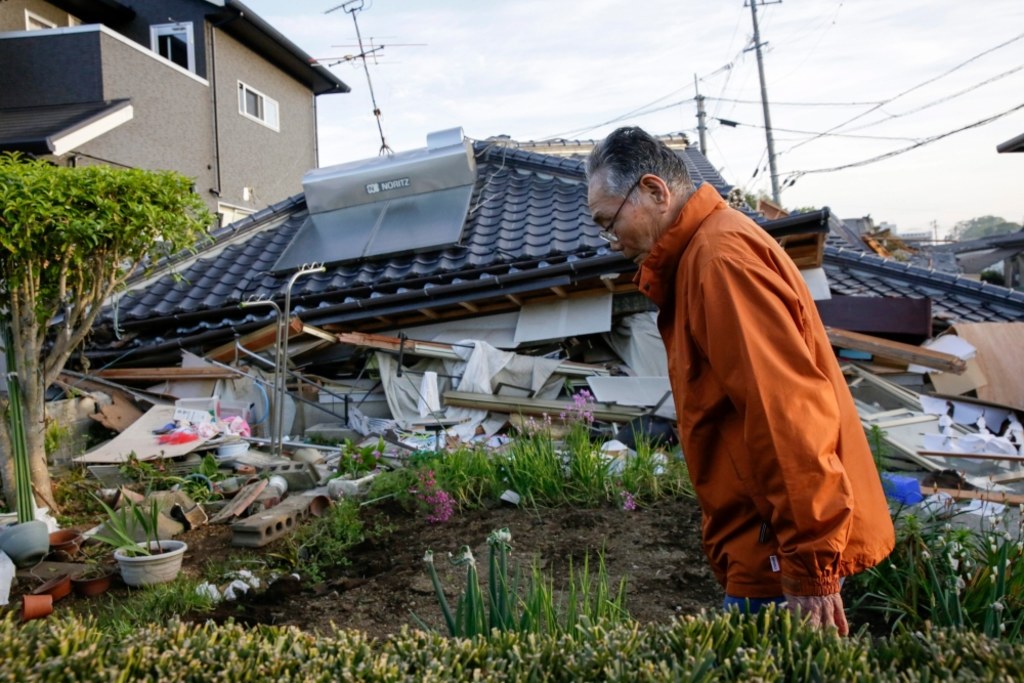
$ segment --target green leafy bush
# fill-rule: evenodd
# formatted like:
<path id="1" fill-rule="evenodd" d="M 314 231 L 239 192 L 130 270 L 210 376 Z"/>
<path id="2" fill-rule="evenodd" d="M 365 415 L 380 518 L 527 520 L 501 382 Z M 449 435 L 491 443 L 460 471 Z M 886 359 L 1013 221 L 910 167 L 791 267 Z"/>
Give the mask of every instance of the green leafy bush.
<path id="1" fill-rule="evenodd" d="M 667 625 L 642 627 L 632 621 L 612 628 L 599 623 L 559 636 L 497 632 L 487 637 L 451 638 L 428 632 L 408 630 L 380 641 L 361 633 L 341 630 L 329 636 L 318 636 L 288 627 L 245 628 L 239 625 L 187 624 L 174 620 L 141 627 L 118 638 L 107 637 L 92 620 L 58 617 L 18 624 L 11 613 L 0 622 L 0 680 L 34 683 L 40 681 L 108 681 L 149 680 L 173 683 L 180 681 L 327 681 L 334 680 L 434 682 L 464 680 L 487 681 L 851 681 L 1024 680 L 1024 646 L 952 630 L 925 631 L 872 640 L 864 636 L 845 638 L 802 626 L 787 612 L 768 609 L 754 617 L 725 613 L 686 617 Z"/>

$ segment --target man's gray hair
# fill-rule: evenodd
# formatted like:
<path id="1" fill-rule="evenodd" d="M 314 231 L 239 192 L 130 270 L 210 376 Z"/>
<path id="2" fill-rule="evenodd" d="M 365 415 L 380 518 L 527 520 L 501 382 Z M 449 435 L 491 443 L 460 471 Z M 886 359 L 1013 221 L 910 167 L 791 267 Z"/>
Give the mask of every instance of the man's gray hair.
<path id="1" fill-rule="evenodd" d="M 681 158 L 666 145 L 638 127 L 621 127 L 610 134 L 593 148 L 586 162 L 586 174 L 589 181 L 599 173 L 605 172 L 606 189 L 611 193 L 620 196 L 625 195 L 636 181 L 645 174 L 653 174 L 663 179 L 672 190 L 689 192 L 693 191 L 693 184 Z"/>

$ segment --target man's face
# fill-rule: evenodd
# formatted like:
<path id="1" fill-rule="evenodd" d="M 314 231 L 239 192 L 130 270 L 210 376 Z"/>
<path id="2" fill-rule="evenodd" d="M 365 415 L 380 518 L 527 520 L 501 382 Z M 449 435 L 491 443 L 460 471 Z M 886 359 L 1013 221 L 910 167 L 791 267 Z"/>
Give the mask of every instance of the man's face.
<path id="1" fill-rule="evenodd" d="M 652 191 L 649 185 L 656 180 L 653 176 L 646 175 L 637 180 L 625 195 L 609 192 L 606 181 L 606 174 L 602 172 L 595 175 L 590 181 L 588 191 L 588 203 L 593 219 L 608 235 L 611 250 L 619 252 L 639 265 L 645 260 L 653 247 L 659 233 L 658 214 L 652 204 Z"/>

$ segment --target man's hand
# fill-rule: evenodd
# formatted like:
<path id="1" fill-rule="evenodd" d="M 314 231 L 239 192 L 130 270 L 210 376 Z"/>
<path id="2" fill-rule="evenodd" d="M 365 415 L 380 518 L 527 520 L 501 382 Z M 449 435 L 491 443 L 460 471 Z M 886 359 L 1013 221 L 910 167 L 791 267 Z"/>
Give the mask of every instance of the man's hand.
<path id="1" fill-rule="evenodd" d="M 786 605 L 788 609 L 798 615 L 808 615 L 810 624 L 816 627 L 824 627 L 833 626 L 837 628 L 840 636 L 848 636 L 849 628 L 845 615 L 843 602 L 839 593 L 822 596 L 797 596 L 786 594 Z"/>

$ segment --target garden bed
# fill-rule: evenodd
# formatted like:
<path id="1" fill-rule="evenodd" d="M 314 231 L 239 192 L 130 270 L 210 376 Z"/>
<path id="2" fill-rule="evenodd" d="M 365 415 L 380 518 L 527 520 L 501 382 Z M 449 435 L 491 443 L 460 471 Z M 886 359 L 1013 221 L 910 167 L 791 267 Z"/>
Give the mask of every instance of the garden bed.
<path id="1" fill-rule="evenodd" d="M 508 528 L 512 535 L 512 560 L 527 573 L 535 559 L 546 574 L 562 581 L 568 576 L 570 559 L 578 570 L 589 552 L 592 572 L 602 551 L 610 580 L 615 584 L 626 575 L 626 606 L 633 617 L 644 623 L 666 623 L 679 614 L 692 614 L 721 604 L 722 594 L 707 565 L 700 544 L 700 512 L 695 500 L 679 497 L 629 511 L 608 507 L 600 509 L 527 509 L 508 506 L 464 511 L 446 522 L 433 524 L 394 505 L 364 508 L 362 514 L 367 529 L 391 528 L 350 550 L 349 564 L 318 583 L 282 581 L 267 591 L 233 603 L 223 603 L 211 614 L 193 615 L 197 620 L 231 618 L 245 624 L 294 625 L 306 630 L 325 633 L 335 626 L 360 630 L 373 637 L 397 633 L 403 625 L 413 625 L 412 611 L 431 626 L 444 630 L 440 610 L 422 557 L 427 550 L 435 551 L 436 565 L 450 599 L 464 587 L 464 570 L 450 565 L 443 557 L 467 543 L 485 566 L 487 535 L 496 528 Z M 210 525 L 182 536 L 189 545 L 184 571 L 195 576 L 209 575 L 212 569 L 279 553 L 284 539 L 257 552 L 230 547 L 230 529 Z"/>

